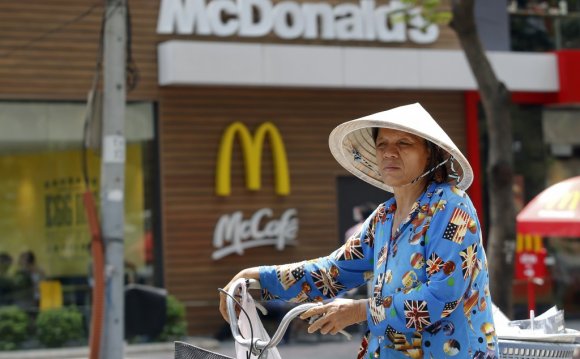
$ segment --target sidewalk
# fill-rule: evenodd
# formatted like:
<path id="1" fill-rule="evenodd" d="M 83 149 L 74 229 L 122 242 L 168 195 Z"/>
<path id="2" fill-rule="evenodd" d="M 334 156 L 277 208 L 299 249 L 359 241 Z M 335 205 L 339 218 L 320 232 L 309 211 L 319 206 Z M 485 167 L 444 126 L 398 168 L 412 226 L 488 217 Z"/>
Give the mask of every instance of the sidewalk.
<path id="1" fill-rule="evenodd" d="M 89 347 L 78 347 L 76 348 L 68 348 L 9 351 L 0 352 L 0 359 L 86 359 L 89 355 Z M 168 343 L 134 344 L 125 346 L 125 359 L 150 358 L 169 359 L 173 358 L 174 350 L 174 342 Z M 216 340 L 205 338 L 189 337 L 186 341 L 191 344 L 212 350 L 219 349 L 220 343 Z"/>
<path id="2" fill-rule="evenodd" d="M 348 359 L 354 357 L 358 349 L 359 341 L 359 335 L 355 334 L 352 341 L 347 341 L 340 338 L 325 337 L 327 338 L 314 337 L 304 338 L 300 337 L 298 341 L 294 340 L 291 344 L 279 344 L 279 349 L 283 358 L 300 358 L 309 357 L 314 351 L 319 359 Z M 76 348 L 28 350 L 0 352 L 0 359 L 88 359 L 89 351 L 87 347 Z M 127 345 L 125 351 L 125 359 L 172 359 L 174 355 L 174 343 L 137 344 Z M 210 338 L 196 337 L 189 337 L 185 342 L 226 355 L 234 356 L 235 351 L 233 341 L 229 340 L 221 342 Z M 580 320 L 566 320 L 566 328 L 580 330 Z M 573 358 L 580 359 L 580 352 Z"/>

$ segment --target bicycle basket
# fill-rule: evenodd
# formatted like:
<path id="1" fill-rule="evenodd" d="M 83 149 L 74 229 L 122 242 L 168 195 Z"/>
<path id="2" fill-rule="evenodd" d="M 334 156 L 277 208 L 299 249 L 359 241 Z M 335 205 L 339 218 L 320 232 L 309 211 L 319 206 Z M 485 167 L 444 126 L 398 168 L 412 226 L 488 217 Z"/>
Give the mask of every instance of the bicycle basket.
<path id="1" fill-rule="evenodd" d="M 577 345 L 568 343 L 557 343 L 537 342 L 527 341 L 505 340 L 500 339 L 499 343 L 500 359 L 538 359 L 559 358 L 572 359 L 573 357 L 574 351 Z"/>
<path id="2" fill-rule="evenodd" d="M 175 341 L 175 354 L 174 359 L 234 359 L 234 358 L 227 356 L 215 353 L 202 348 L 197 347 L 193 345 L 183 342 Z"/>

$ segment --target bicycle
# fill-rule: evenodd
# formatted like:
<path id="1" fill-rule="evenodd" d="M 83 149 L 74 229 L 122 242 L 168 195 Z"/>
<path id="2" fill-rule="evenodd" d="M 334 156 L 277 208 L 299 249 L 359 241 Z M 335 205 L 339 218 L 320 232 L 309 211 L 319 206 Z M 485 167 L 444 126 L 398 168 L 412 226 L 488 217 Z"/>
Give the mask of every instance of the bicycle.
<path id="1" fill-rule="evenodd" d="M 267 359 L 267 350 L 276 347 L 281 341 L 291 321 L 304 312 L 322 304 L 320 303 L 308 303 L 299 305 L 291 309 L 283 318 L 274 334 L 270 340 L 266 340 L 259 338 L 253 338 L 253 334 L 248 338 L 244 338 L 241 334 L 237 324 L 236 305 L 241 306 L 235 299 L 235 296 L 241 286 L 245 285 L 247 289 L 260 289 L 260 284 L 257 280 L 239 279 L 232 285 L 227 292 L 223 291 L 228 296 L 226 300 L 230 326 L 234 340 L 248 349 L 248 351 L 262 359 Z M 231 357 L 204 349 L 184 342 L 175 341 L 175 359 L 236 359 Z M 344 331 L 339 332 L 350 339 L 350 334 Z M 318 317 L 312 317 L 309 322 L 313 322 Z M 248 315 L 242 307 L 242 313 Z"/>

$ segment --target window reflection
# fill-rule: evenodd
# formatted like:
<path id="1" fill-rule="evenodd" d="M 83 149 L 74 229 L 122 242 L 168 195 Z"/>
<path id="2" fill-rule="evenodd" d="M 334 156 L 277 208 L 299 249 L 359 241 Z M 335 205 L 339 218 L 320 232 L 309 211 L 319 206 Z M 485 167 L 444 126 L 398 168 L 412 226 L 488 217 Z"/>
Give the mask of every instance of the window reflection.
<path id="1" fill-rule="evenodd" d="M 575 49 L 580 48 L 580 10 L 578 2 L 562 0 L 558 1 L 514 0 L 509 3 L 508 10 L 510 14 L 510 26 L 512 50 L 517 51 L 526 51 L 543 52 L 564 49 Z"/>
<path id="2" fill-rule="evenodd" d="M 62 103 L 0 102 L 0 180 L 0 232 L 2 236 L 0 248 L 0 305 L 16 305 L 33 314 L 49 301 L 54 306 L 75 305 L 86 310 L 90 303 L 91 272 L 90 237 L 82 199 L 85 188 L 82 173 L 82 133 L 85 108 L 83 104 Z M 124 202 L 125 206 L 125 260 L 126 282 L 154 285 L 155 270 L 154 234 L 155 230 L 154 195 L 156 182 L 154 156 L 154 122 L 152 105 L 147 103 L 128 104 L 126 115 L 126 157 Z M 98 204 L 100 181 L 100 156 L 89 150 L 88 157 L 89 186 Z"/>

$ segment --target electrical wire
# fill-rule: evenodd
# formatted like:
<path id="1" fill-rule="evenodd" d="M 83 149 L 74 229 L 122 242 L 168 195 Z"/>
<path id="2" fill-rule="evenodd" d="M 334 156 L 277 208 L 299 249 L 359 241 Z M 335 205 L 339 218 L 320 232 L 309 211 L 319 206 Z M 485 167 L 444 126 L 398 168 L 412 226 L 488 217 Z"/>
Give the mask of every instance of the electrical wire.
<path id="1" fill-rule="evenodd" d="M 104 14 L 101 21 L 101 25 L 99 35 L 99 41 L 92 84 L 87 101 L 87 108 L 85 116 L 84 125 L 82 145 L 82 170 L 86 188 L 89 189 L 88 157 L 88 143 L 87 143 L 90 133 L 90 120 L 94 121 L 95 120 L 91 115 L 93 111 L 94 102 L 100 81 L 103 61 L 104 41 L 104 31 L 107 19 L 109 18 L 110 14 Z"/>
<path id="2" fill-rule="evenodd" d="M 104 29 L 108 16 L 104 11 L 101 21 L 101 26 L 99 34 L 99 39 L 92 85 L 87 98 L 87 106 L 85 114 L 82 147 L 82 167 L 83 177 L 85 184 L 85 209 L 93 232 L 91 244 L 91 251 L 93 262 L 93 274 L 95 283 L 92 289 L 93 303 L 91 311 L 91 323 L 89 343 L 89 359 L 95 359 L 100 358 L 102 329 L 103 323 L 105 301 L 104 254 L 104 246 L 101 234 L 93 198 L 90 190 L 88 164 L 88 140 L 91 130 L 90 125 L 91 121 L 96 121 L 94 114 L 95 101 L 100 81 L 101 75 L 103 57 L 104 39 Z"/>
<path id="3" fill-rule="evenodd" d="M 136 87 L 139 82 L 140 76 L 138 68 L 135 62 L 133 57 L 132 44 L 133 37 L 132 36 L 132 28 L 131 15 L 129 3 L 127 3 L 126 22 L 127 29 L 126 30 L 127 37 L 126 46 L 126 53 L 127 57 L 126 62 L 126 75 L 127 91 L 131 91 L 136 88 Z"/>

